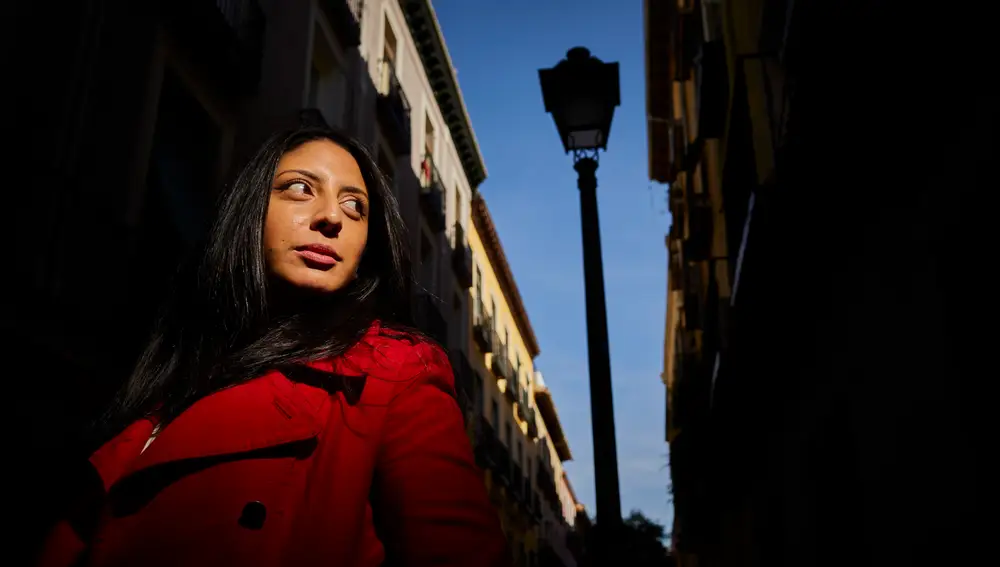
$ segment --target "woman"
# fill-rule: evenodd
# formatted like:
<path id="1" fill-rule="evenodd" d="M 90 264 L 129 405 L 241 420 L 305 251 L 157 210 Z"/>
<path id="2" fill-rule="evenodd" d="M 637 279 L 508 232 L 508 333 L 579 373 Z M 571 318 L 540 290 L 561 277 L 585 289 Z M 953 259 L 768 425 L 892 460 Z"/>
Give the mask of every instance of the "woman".
<path id="1" fill-rule="evenodd" d="M 49 537 L 40 565 L 345 565 L 500 565 L 507 561 L 505 540 L 475 464 L 454 396 L 453 376 L 443 350 L 407 327 L 410 267 L 398 205 L 368 152 L 352 140 L 326 129 L 303 129 L 273 136 L 252 159 L 225 195 L 199 264 L 184 272 L 149 344 L 105 422 L 115 436 L 90 457 L 93 479 Z"/>

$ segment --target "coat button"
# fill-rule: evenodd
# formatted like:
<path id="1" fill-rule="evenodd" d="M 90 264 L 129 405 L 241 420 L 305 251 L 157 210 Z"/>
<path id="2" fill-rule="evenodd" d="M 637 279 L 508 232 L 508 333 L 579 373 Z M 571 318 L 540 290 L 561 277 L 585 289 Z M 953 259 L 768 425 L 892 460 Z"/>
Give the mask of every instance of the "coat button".
<path id="1" fill-rule="evenodd" d="M 239 525 L 248 529 L 257 530 L 262 528 L 266 518 L 267 512 L 266 508 L 263 503 L 257 501 L 253 501 L 246 504 L 239 519 Z"/>

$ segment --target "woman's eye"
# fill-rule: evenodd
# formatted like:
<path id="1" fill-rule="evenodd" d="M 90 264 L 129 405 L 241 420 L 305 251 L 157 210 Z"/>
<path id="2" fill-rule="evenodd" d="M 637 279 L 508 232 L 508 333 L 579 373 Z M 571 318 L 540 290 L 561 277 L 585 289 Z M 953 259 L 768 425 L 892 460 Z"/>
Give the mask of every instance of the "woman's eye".
<path id="1" fill-rule="evenodd" d="M 309 189 L 305 183 L 301 182 L 293 182 L 286 187 L 286 189 L 295 193 L 307 193 Z"/>
<path id="2" fill-rule="evenodd" d="M 345 200 L 344 205 L 354 212 L 361 213 L 363 212 L 363 204 L 359 200 L 355 199 L 350 199 L 346 201 Z"/>

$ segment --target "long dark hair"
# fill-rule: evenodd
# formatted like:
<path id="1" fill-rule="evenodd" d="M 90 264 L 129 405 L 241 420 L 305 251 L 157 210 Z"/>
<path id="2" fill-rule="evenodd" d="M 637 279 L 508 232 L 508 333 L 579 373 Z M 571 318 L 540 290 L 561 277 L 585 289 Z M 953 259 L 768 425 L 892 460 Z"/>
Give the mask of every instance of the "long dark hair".
<path id="1" fill-rule="evenodd" d="M 335 357 L 357 343 L 376 318 L 386 325 L 410 328 L 410 296 L 411 268 L 403 221 L 395 197 L 367 149 L 349 136 L 326 128 L 306 127 L 271 135 L 222 194 L 216 216 L 200 255 L 179 270 L 176 282 L 134 371 L 101 421 L 97 432 L 100 437 L 112 436 L 134 420 L 154 413 L 161 423 L 169 422 L 198 399 L 222 389 L 256 377 L 270 370 L 307 361 Z M 264 259 L 263 230 L 275 171 L 281 156 L 305 143 L 326 138 L 347 150 L 358 163 L 369 193 L 369 235 L 356 279 L 344 289 L 327 297 L 310 296 L 275 306 L 275 282 L 270 280 Z"/>

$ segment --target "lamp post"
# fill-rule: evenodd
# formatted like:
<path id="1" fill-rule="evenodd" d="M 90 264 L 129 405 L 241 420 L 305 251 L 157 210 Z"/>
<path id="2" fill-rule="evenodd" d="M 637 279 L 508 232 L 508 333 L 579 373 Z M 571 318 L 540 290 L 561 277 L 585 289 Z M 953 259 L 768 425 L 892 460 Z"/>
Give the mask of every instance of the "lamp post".
<path id="1" fill-rule="evenodd" d="M 584 264 L 590 393 L 595 473 L 597 522 L 604 526 L 603 533 L 621 524 L 620 498 L 603 271 L 596 192 L 599 149 L 605 150 L 615 107 L 620 103 L 618 63 L 605 63 L 592 56 L 587 48 L 575 47 L 554 68 L 538 70 L 546 113 L 551 113 L 566 153 L 572 152 L 580 193 Z"/>

